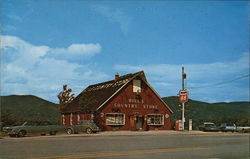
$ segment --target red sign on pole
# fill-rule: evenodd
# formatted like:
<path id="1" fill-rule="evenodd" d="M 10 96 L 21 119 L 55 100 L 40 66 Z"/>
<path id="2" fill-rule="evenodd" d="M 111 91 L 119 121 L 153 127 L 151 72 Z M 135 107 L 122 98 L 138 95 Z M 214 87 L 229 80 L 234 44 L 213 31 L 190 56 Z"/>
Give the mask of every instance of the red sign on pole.
<path id="1" fill-rule="evenodd" d="M 179 101 L 182 103 L 186 103 L 188 100 L 188 94 L 187 90 L 181 90 L 179 93 Z"/>

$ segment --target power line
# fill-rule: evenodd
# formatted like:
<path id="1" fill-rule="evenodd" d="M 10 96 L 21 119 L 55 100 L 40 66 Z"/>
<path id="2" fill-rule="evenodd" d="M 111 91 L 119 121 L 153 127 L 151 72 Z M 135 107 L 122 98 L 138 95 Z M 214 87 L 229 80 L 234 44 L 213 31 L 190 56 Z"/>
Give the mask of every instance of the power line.
<path id="1" fill-rule="evenodd" d="M 190 87 L 186 87 L 189 89 L 203 88 L 216 86 L 225 84 L 235 81 L 245 78 L 250 76 L 250 74 L 246 74 L 248 75 L 243 75 L 239 77 L 226 81 L 221 82 L 208 85 L 200 86 Z"/>

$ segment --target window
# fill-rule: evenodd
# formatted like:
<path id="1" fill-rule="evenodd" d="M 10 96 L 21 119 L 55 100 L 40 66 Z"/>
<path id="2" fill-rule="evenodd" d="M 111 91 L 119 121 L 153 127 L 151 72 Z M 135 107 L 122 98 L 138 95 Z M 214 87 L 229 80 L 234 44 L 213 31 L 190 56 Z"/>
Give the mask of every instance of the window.
<path id="1" fill-rule="evenodd" d="M 125 115 L 120 113 L 111 113 L 113 114 L 109 113 L 111 114 L 106 114 L 106 125 L 124 125 L 125 123 Z"/>
<path id="2" fill-rule="evenodd" d="M 140 93 L 141 91 L 141 80 L 133 80 L 133 92 Z"/>
<path id="3" fill-rule="evenodd" d="M 147 116 L 147 124 L 150 125 L 163 125 L 164 123 L 163 119 L 163 115 L 161 114 L 150 114 L 148 115 Z"/>
<path id="4" fill-rule="evenodd" d="M 46 121 L 41 121 L 40 124 L 42 126 L 52 125 L 50 122 Z"/>
<path id="5" fill-rule="evenodd" d="M 39 125 L 38 122 L 34 121 L 30 121 L 26 122 L 22 125 L 25 126 L 35 126 Z"/>

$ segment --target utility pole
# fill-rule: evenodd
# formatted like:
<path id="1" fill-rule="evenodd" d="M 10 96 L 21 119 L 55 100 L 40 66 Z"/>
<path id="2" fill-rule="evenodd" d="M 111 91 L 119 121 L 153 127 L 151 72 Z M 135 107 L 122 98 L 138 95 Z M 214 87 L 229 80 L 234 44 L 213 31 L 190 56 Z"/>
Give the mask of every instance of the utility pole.
<path id="1" fill-rule="evenodd" d="M 184 72 L 184 67 L 182 65 L 182 89 L 183 91 L 185 87 L 184 86 L 184 79 L 186 78 L 186 74 Z"/>
<path id="2" fill-rule="evenodd" d="M 184 114 L 185 110 L 185 102 L 182 102 L 182 123 L 183 131 L 185 128 L 184 126 L 185 122 L 185 118 Z M 182 65 L 182 91 L 186 90 L 185 89 L 184 83 L 184 79 L 186 79 L 186 73 L 184 73 L 184 68 Z"/>
<path id="3" fill-rule="evenodd" d="M 185 128 L 184 126 L 185 122 L 185 118 L 184 114 L 185 110 L 185 104 L 188 100 L 188 92 L 185 88 L 184 83 L 185 78 L 186 80 L 186 73 L 184 73 L 184 67 L 182 67 L 182 88 L 179 92 L 179 100 L 181 104 L 182 102 L 182 118 L 181 120 L 182 130 L 186 129 Z"/>

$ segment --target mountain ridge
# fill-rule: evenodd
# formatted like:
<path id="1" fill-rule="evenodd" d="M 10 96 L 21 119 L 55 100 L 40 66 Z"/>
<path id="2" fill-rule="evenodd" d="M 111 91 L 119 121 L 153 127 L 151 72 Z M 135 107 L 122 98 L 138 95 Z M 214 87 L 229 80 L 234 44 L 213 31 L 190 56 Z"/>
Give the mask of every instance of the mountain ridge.
<path id="1" fill-rule="evenodd" d="M 4 121 L 3 125 L 10 124 L 14 122 L 16 124 L 20 124 L 24 121 L 29 120 L 49 120 L 53 122 L 54 123 L 59 123 L 60 116 L 59 109 L 59 105 L 51 102 L 39 97 L 32 95 L 11 95 L 7 96 L 1 96 L 0 100 L 1 112 L 1 121 L 5 120 Z"/>

